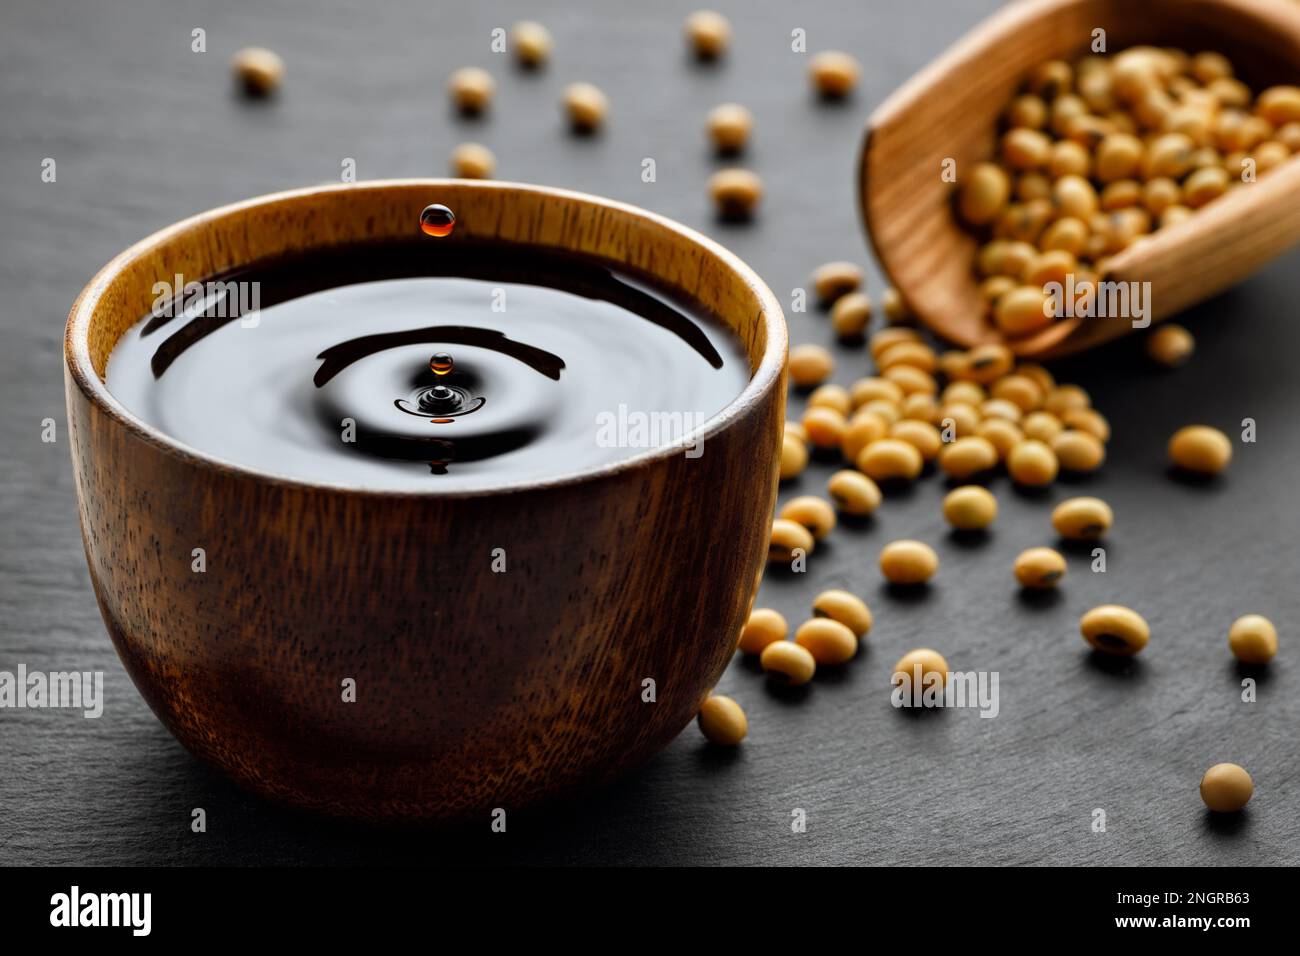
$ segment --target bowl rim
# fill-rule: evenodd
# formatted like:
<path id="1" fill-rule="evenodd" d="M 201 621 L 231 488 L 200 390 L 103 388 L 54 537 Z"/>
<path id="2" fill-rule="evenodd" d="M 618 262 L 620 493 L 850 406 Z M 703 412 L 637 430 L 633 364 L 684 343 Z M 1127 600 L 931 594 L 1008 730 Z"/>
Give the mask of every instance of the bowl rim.
<path id="1" fill-rule="evenodd" d="M 192 215 L 135 242 L 104 265 L 80 292 L 70 311 L 64 333 L 64 371 L 89 403 L 137 438 L 194 468 L 293 490 L 388 499 L 461 499 L 571 487 L 620 475 L 680 455 L 682 445 L 690 439 L 709 441 L 754 408 L 781 380 L 788 350 L 788 334 L 782 310 L 773 292 L 751 267 L 720 243 L 672 219 L 634 205 L 578 191 L 502 180 L 479 181 L 449 178 L 397 178 L 312 186 L 259 195 Z M 134 414 L 114 396 L 92 365 L 89 343 L 90 324 L 112 282 L 127 265 L 186 234 L 198 232 L 218 219 L 258 206 L 295 202 L 333 192 L 414 188 L 452 188 L 529 194 L 542 200 L 593 206 L 617 211 L 643 223 L 662 228 L 702 250 L 738 276 L 760 302 L 766 334 L 766 347 L 745 388 L 721 409 L 677 443 L 638 452 L 601 465 L 523 481 L 506 481 L 469 489 L 429 490 L 391 489 L 295 478 L 264 471 L 204 452 L 174 438 Z"/>

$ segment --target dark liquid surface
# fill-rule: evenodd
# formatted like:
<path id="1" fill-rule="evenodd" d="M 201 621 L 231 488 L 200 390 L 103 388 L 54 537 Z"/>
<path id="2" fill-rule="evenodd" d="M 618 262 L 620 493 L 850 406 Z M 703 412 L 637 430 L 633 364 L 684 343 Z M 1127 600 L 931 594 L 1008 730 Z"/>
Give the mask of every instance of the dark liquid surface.
<path id="1" fill-rule="evenodd" d="M 745 388 L 750 370 L 739 344 L 722 324 L 638 281 L 583 260 L 468 243 L 447 247 L 408 242 L 350 248 L 267 265 L 173 294 L 163 289 L 151 312 L 123 337 L 109 358 L 107 387 L 131 412 L 187 446 L 224 461 L 288 478 L 352 487 L 400 490 L 463 490 L 555 477 L 635 456 L 651 448 L 673 444 L 694 455 L 692 435 Z"/>

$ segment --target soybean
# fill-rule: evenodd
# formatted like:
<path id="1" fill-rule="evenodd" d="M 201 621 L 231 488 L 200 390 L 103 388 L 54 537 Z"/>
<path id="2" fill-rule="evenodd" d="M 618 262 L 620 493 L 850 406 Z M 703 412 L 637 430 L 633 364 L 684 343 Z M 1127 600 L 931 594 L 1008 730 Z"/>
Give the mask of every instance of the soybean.
<path id="1" fill-rule="evenodd" d="M 991 418 L 979 423 L 975 431 L 976 435 L 990 442 L 994 447 L 1000 460 L 1005 461 L 1012 449 L 1027 436 L 1016 424 L 1005 419 Z"/>
<path id="2" fill-rule="evenodd" d="M 737 648 L 744 654 L 759 654 L 767 646 L 776 641 L 784 640 L 788 633 L 788 625 L 784 617 L 774 609 L 759 608 L 752 611 L 742 629 Z"/>
<path id="3" fill-rule="evenodd" d="M 1088 176 L 1092 166 L 1092 158 L 1084 146 L 1074 141 L 1064 140 L 1054 144 L 1051 151 L 1049 163 L 1049 171 L 1053 177 L 1058 178 L 1065 175 Z"/>
<path id="4" fill-rule="evenodd" d="M 858 81 L 861 69 L 857 60 L 849 54 L 838 51 L 824 51 L 816 54 L 810 59 L 809 72 L 815 91 L 824 98 L 842 98 L 851 93 Z"/>
<path id="5" fill-rule="evenodd" d="M 866 377 L 856 380 L 850 387 L 850 397 L 854 408 L 860 407 L 870 401 L 882 399 L 895 404 L 901 403 L 905 397 L 901 388 L 895 383 L 879 377 Z"/>
<path id="6" fill-rule="evenodd" d="M 1148 212 L 1157 217 L 1173 206 L 1180 204 L 1182 196 L 1181 187 L 1173 179 L 1165 177 L 1159 177 L 1147 181 L 1143 188 L 1142 201 Z"/>
<path id="7" fill-rule="evenodd" d="M 855 416 L 870 414 L 874 415 L 890 426 L 898 422 L 903 417 L 900 408 L 900 404 L 883 399 L 874 399 L 865 403 L 854 412 Z"/>
<path id="8" fill-rule="evenodd" d="M 1044 397 L 1056 387 L 1055 379 L 1047 369 L 1040 365 L 1033 363 L 1025 363 L 1018 366 L 1015 370 L 1017 375 L 1027 377 L 1036 383 L 1041 390 Z"/>
<path id="9" fill-rule="evenodd" d="M 789 353 L 788 366 L 790 377 L 796 386 L 802 388 L 811 388 L 825 381 L 834 370 L 834 360 L 830 352 L 822 346 L 809 344 L 795 346 Z"/>
<path id="10" fill-rule="evenodd" d="M 1183 200 L 1185 205 L 1194 210 L 1226 193 L 1229 183 L 1229 175 L 1225 169 L 1218 167 L 1205 167 L 1194 172 L 1183 184 Z"/>
<path id="11" fill-rule="evenodd" d="M 488 108 L 495 90 L 495 82 L 490 73 L 479 67 L 465 67 L 454 72 L 449 79 L 449 90 L 454 104 L 459 111 L 468 115 L 479 114 Z"/>
<path id="12" fill-rule="evenodd" d="M 919 541 L 911 540 L 897 540 L 886 545 L 879 556 L 879 565 L 882 573 L 889 582 L 899 585 L 918 585 L 928 582 L 938 568 L 939 560 L 937 555 L 931 547 Z"/>
<path id="13" fill-rule="evenodd" d="M 451 163 L 453 175 L 461 178 L 480 179 L 491 178 L 495 171 L 496 161 L 494 154 L 486 147 L 476 143 L 464 143 L 457 146 L 453 152 Z"/>
<path id="14" fill-rule="evenodd" d="M 1034 547 L 1021 552 L 1014 561 L 1013 570 L 1017 581 L 1025 588 L 1037 590 L 1049 589 L 1055 587 L 1066 573 L 1067 567 L 1064 557 L 1054 549 L 1046 547 Z"/>
<path id="15" fill-rule="evenodd" d="M 985 488 L 975 485 L 957 487 L 945 496 L 942 509 L 945 518 L 951 526 L 960 531 L 973 531 L 986 529 L 996 518 L 998 509 L 996 497 Z"/>
<path id="16" fill-rule="evenodd" d="M 1113 511 L 1107 503 L 1095 497 L 1077 497 L 1063 501 L 1054 509 L 1051 520 L 1054 528 L 1063 537 L 1071 540 L 1088 541 L 1096 540 L 1104 536 L 1113 524 Z"/>
<path id="17" fill-rule="evenodd" d="M 896 365 L 882 371 L 882 377 L 897 384 L 903 391 L 905 396 L 918 393 L 932 395 L 937 394 L 938 387 L 934 377 L 927 372 L 914 366 L 908 365 Z"/>
<path id="18" fill-rule="evenodd" d="M 940 354 L 938 361 L 940 371 L 947 377 L 949 384 L 961 381 L 970 381 L 969 360 L 967 353 L 959 349 L 949 349 Z"/>
<path id="19" fill-rule="evenodd" d="M 1260 115 L 1274 126 L 1281 126 L 1290 123 L 1300 121 L 1300 87 L 1292 85 L 1271 87 L 1260 94 L 1257 103 L 1257 108 Z"/>
<path id="20" fill-rule="evenodd" d="M 1236 812 L 1245 807 L 1253 795 L 1253 780 L 1245 769 L 1235 763 L 1220 763 L 1209 768 L 1200 780 L 1199 789 L 1202 800 L 1210 811 L 1225 813 Z"/>
<path id="21" fill-rule="evenodd" d="M 1072 70 L 1069 64 L 1061 60 L 1049 60 L 1036 67 L 1028 81 L 1029 90 L 1050 101 L 1069 94 L 1072 87 Z"/>
<path id="22" fill-rule="evenodd" d="M 1023 413 L 1032 413 L 1038 408 L 1044 397 L 1044 392 L 1040 385 L 1032 378 L 1021 374 L 1011 374 L 993 383 L 989 392 L 992 398 L 1012 402 Z"/>
<path id="23" fill-rule="evenodd" d="M 746 169 L 733 168 L 718 171 L 710 177 L 708 187 L 710 195 L 721 217 L 728 220 L 742 220 L 751 217 L 762 198 L 763 190 L 762 182 L 756 173 Z"/>
<path id="24" fill-rule="evenodd" d="M 1069 472 L 1084 473 L 1095 471 L 1105 462 L 1105 446 L 1092 434 L 1074 429 L 1070 429 L 1059 434 L 1048 443 L 1056 456 L 1061 468 Z"/>
<path id="25" fill-rule="evenodd" d="M 570 84 L 564 91 L 563 104 L 573 130 L 584 133 L 592 133 L 604 124 L 609 108 L 608 99 L 600 89 L 592 84 L 584 82 Z"/>
<path id="26" fill-rule="evenodd" d="M 848 343 L 861 342 L 865 336 L 865 331 L 870 320 L 872 306 L 870 298 L 865 293 L 854 291 L 843 295 L 836 300 L 832 306 L 830 316 L 833 329 L 840 340 Z"/>
<path id="27" fill-rule="evenodd" d="M 1095 189 L 1088 180 L 1076 175 L 1068 175 L 1061 178 L 1053 185 L 1052 203 L 1060 210 L 1062 215 L 1071 217 L 1087 222 L 1098 209 L 1099 199 Z"/>
<path id="28" fill-rule="evenodd" d="M 1231 626 L 1229 632 L 1229 642 L 1232 652 L 1240 661 L 1250 664 L 1265 664 L 1277 654 L 1278 640 L 1276 629 L 1270 620 L 1260 615 L 1250 614 L 1238 618 Z"/>
<path id="29" fill-rule="evenodd" d="M 1044 401 L 1044 410 L 1060 417 L 1067 411 L 1091 407 L 1091 398 L 1085 390 L 1076 385 L 1062 385 L 1054 388 L 1047 396 Z"/>
<path id="30" fill-rule="evenodd" d="M 1168 446 L 1169 457 L 1176 466 L 1185 470 L 1204 475 L 1215 475 L 1227 467 L 1232 457 L 1232 444 L 1223 432 L 1208 426 L 1194 425 L 1182 428 L 1173 435 Z"/>
<path id="31" fill-rule="evenodd" d="M 1111 432 L 1109 424 L 1101 414 L 1090 408 L 1075 408 L 1066 410 L 1059 415 L 1062 422 L 1066 427 L 1088 432 L 1103 443 L 1109 440 Z"/>
<path id="32" fill-rule="evenodd" d="M 1008 336 L 1020 336 L 1027 335 L 1044 327 L 1052 321 L 1049 299 L 1044 295 L 1040 284 L 1020 286 L 1000 297 L 994 310 L 994 319 L 999 329 Z"/>
<path id="33" fill-rule="evenodd" d="M 923 462 L 933 461 L 941 450 L 943 443 L 938 429 L 927 421 L 912 419 L 904 419 L 894 424 L 890 431 L 890 437 L 901 440 L 915 447 L 920 454 Z"/>
<path id="34" fill-rule="evenodd" d="M 914 445 L 900 439 L 884 438 L 869 444 L 860 454 L 855 462 L 858 469 L 875 481 L 902 480 L 914 480 L 920 473 L 924 464 L 921 454 Z"/>
<path id="35" fill-rule="evenodd" d="M 968 366 L 971 379 L 979 384 L 989 384 L 1009 373 L 1014 365 L 1014 356 L 1007 346 L 992 343 L 974 347 L 968 354 Z"/>
<path id="36" fill-rule="evenodd" d="M 1017 200 L 1024 202 L 1041 199 L 1050 198 L 1051 188 L 1051 179 L 1042 172 L 1034 171 L 1028 171 L 1020 174 L 1014 181 L 1013 194 Z M 1049 173 L 1055 168 L 1055 148 L 1049 163 Z"/>
<path id="37" fill-rule="evenodd" d="M 1034 411 L 1025 416 L 1019 424 L 1027 438 L 1049 443 L 1064 430 L 1064 426 L 1057 416 L 1048 411 Z"/>
<path id="38" fill-rule="evenodd" d="M 921 648 L 907 652 L 895 665 L 891 679 L 891 684 L 896 687 L 903 687 L 909 694 L 918 675 L 921 689 L 932 686 L 942 687 L 946 685 L 949 672 L 948 664 L 943 656 L 930 648 Z"/>
<path id="39" fill-rule="evenodd" d="M 901 294 L 897 289 L 891 286 L 886 288 L 882 295 L 882 310 L 886 320 L 892 324 L 900 324 L 911 320 L 911 314 Z"/>
<path id="40" fill-rule="evenodd" d="M 939 454 L 939 465 L 948 476 L 961 480 L 991 469 L 997 465 L 999 458 L 997 450 L 987 439 L 972 435 L 959 438 L 945 447 Z"/>
<path id="41" fill-rule="evenodd" d="M 778 518 L 773 522 L 768 554 L 768 561 L 774 563 L 790 564 L 794 559 L 797 549 L 805 555 L 812 553 L 815 541 L 811 533 L 802 525 L 791 520 Z"/>
<path id="42" fill-rule="evenodd" d="M 890 347 L 900 342 L 907 341 L 922 341 L 921 337 L 914 329 L 903 327 L 890 327 L 879 331 L 872 335 L 869 342 L 869 348 L 873 359 L 877 359 Z"/>
<path id="43" fill-rule="evenodd" d="M 978 409 L 964 402 L 952 402 L 940 407 L 940 423 L 944 430 L 945 441 L 950 440 L 949 433 L 957 440 L 975 434 L 981 423 L 981 419 Z"/>
<path id="44" fill-rule="evenodd" d="M 971 225 L 980 226 L 992 222 L 1004 209 L 1010 195 L 1011 185 L 1008 175 L 997 165 L 985 162 L 975 164 L 962 189 L 959 203 L 962 216 Z"/>
<path id="45" fill-rule="evenodd" d="M 1055 480 L 1059 470 L 1059 463 L 1055 454 L 1049 446 L 1039 440 L 1029 439 L 1014 446 L 1006 460 L 1007 470 L 1013 481 L 1025 487 L 1043 487 Z"/>
<path id="46" fill-rule="evenodd" d="M 1043 288 L 1052 283 L 1066 284 L 1069 275 L 1079 271 L 1079 265 L 1073 254 L 1063 249 L 1048 249 L 1037 255 L 1031 264 L 1019 278 L 1028 285 L 1034 287 L 1041 293 Z M 1044 315 L 1050 317 L 1051 313 L 1045 296 L 1044 304 Z"/>
<path id="47" fill-rule="evenodd" d="M 929 374 L 937 369 L 937 361 L 935 353 L 929 346 L 919 342 L 910 341 L 897 343 L 882 351 L 876 360 L 877 367 L 883 372 L 900 365 L 913 367 Z"/>
<path id="48" fill-rule="evenodd" d="M 1018 405 L 1006 399 L 994 398 L 981 403 L 979 411 L 983 418 L 1001 418 L 1014 423 L 1019 423 L 1023 417 L 1023 413 Z"/>
<path id="49" fill-rule="evenodd" d="M 511 44 L 516 58 L 522 66 L 529 68 L 537 68 L 544 64 L 550 54 L 552 46 L 552 38 L 550 33 L 542 24 L 531 21 L 520 21 L 513 26 L 511 33 Z"/>
<path id="50" fill-rule="evenodd" d="M 987 396 L 983 387 L 975 382 L 965 381 L 955 381 L 948 385 L 942 393 L 942 400 L 946 403 L 963 403 L 976 408 L 985 401 Z"/>
<path id="51" fill-rule="evenodd" d="M 905 398 L 901 405 L 901 415 L 903 420 L 912 420 L 935 426 L 940 421 L 939 406 L 935 396 L 922 393 L 913 393 Z"/>
<path id="52" fill-rule="evenodd" d="M 814 389 L 808 398 L 808 407 L 826 407 L 831 409 L 846 417 L 852 409 L 852 403 L 851 396 L 848 390 L 842 386 L 834 384 L 824 384 Z"/>
<path id="53" fill-rule="evenodd" d="M 836 448 L 840 446 L 848 423 L 844 416 L 833 408 L 821 406 L 815 406 L 807 409 L 802 421 L 809 442 L 815 447 L 825 449 Z"/>
<path id="54" fill-rule="evenodd" d="M 782 441 L 779 475 L 782 480 L 792 479 L 801 473 L 806 467 L 809 457 L 805 441 L 797 436 L 787 431 Z"/>
<path id="55" fill-rule="evenodd" d="M 832 304 L 841 296 L 858 290 L 863 284 L 863 270 L 853 263 L 845 261 L 832 261 L 819 266 L 814 272 L 812 277 L 814 290 L 820 301 L 827 305 Z"/>
<path id="56" fill-rule="evenodd" d="M 808 683 L 815 674 L 817 661 L 805 647 L 789 641 L 779 641 L 768 645 L 760 654 L 760 665 L 769 678 L 789 686 L 798 686 Z"/>
<path id="57" fill-rule="evenodd" d="M 1140 652 L 1148 644 L 1150 632 L 1147 622 L 1136 612 L 1129 608 L 1117 605 L 1103 605 L 1086 612 L 1080 620 L 1080 630 L 1085 641 L 1096 650 L 1115 656 L 1131 656 Z"/>
<path id="58" fill-rule="evenodd" d="M 708 134 L 718 152 L 725 154 L 737 153 L 743 150 L 748 141 L 753 125 L 753 116 L 744 106 L 734 103 L 725 103 L 714 108 L 708 115 L 707 124 Z"/>
<path id="59" fill-rule="evenodd" d="M 853 416 L 843 434 L 840 447 L 845 459 L 855 463 L 864 449 L 874 442 L 887 436 L 890 426 L 880 415 L 864 408 Z"/>
<path id="60" fill-rule="evenodd" d="M 238 50 L 232 60 L 232 69 L 236 78 L 245 94 L 252 97 L 266 97 L 275 92 L 282 82 L 285 70 L 282 58 L 272 50 L 261 47 L 248 47 Z"/>
<path id="61" fill-rule="evenodd" d="M 815 540 L 821 540 L 834 529 L 836 522 L 835 510 L 823 499 L 810 495 L 804 495 L 790 500 L 779 512 L 780 518 L 796 522 L 808 530 Z"/>
<path id="62" fill-rule="evenodd" d="M 873 617 L 867 605 L 858 597 L 847 591 L 836 589 L 822 591 L 811 604 L 815 617 L 833 619 L 850 630 L 856 637 L 860 638 L 868 633 L 873 623 Z"/>
<path id="63" fill-rule="evenodd" d="M 996 239 L 983 247 L 978 256 L 978 267 L 981 274 L 988 278 L 1005 278 L 1012 279 L 1012 287 L 1038 254 L 1034 246 L 1027 242 Z M 1003 288 L 998 294 L 1004 294 L 1007 289 Z"/>
<path id="64" fill-rule="evenodd" d="M 1015 98 L 1011 103 L 1006 112 L 1006 118 L 1009 126 L 1021 126 L 1033 129 L 1041 128 L 1047 121 L 1047 107 L 1042 98 L 1034 95 L 1023 95 Z"/>
<path id="65" fill-rule="evenodd" d="M 1051 139 L 1040 131 L 1019 127 L 1008 131 L 1004 136 L 1002 142 L 1002 154 L 1004 162 L 1013 169 L 1022 170 L 1036 169 L 1045 166 L 1049 162 L 1051 151 Z"/>
<path id="66" fill-rule="evenodd" d="M 845 663 L 857 654 L 858 646 L 858 638 L 849 627 L 832 618 L 818 617 L 807 621 L 798 628 L 795 635 L 795 643 L 808 651 L 818 665 L 833 666 Z"/>
<path id="67" fill-rule="evenodd" d="M 685 34 L 689 45 L 697 57 L 708 60 L 717 58 L 725 52 L 731 37 L 731 26 L 726 17 L 719 13 L 711 10 L 700 10 L 691 14 L 685 21 Z"/>
<path id="68" fill-rule="evenodd" d="M 882 497 L 880 490 L 872 479 L 857 471 L 845 469 L 837 472 L 830 477 L 828 484 L 828 493 L 838 509 L 845 514 L 859 517 L 869 515 L 879 507 Z"/>
<path id="69" fill-rule="evenodd" d="M 746 715 L 741 707 L 731 698 L 720 695 L 710 695 L 703 704 L 697 718 L 699 728 L 709 742 L 721 746 L 734 746 L 739 744 L 747 734 L 748 727 Z"/>
<path id="70" fill-rule="evenodd" d="M 1143 158 L 1144 150 L 1142 141 L 1135 136 L 1127 133 L 1117 132 L 1105 137 L 1097 147 L 1094 174 L 1099 181 L 1107 183 L 1132 177 L 1138 170 Z"/>

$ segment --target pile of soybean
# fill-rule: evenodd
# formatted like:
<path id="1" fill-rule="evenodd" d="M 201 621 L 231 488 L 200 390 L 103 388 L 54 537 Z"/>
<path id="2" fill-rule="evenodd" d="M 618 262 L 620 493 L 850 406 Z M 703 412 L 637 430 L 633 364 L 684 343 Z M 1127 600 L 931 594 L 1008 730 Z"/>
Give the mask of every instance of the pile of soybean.
<path id="1" fill-rule="evenodd" d="M 1103 467 L 1112 428 L 1081 386 L 1058 382 L 1042 364 L 1017 362 L 1010 349 L 1000 343 L 938 353 L 896 303 L 885 311 L 890 324 L 863 338 L 875 369 L 846 387 L 828 382 L 835 370 L 834 356 L 821 345 L 803 344 L 790 350 L 790 386 L 806 395 L 803 419 L 785 423 L 780 466 L 782 481 L 800 476 L 812 455 L 839 457 L 845 465 L 828 478 L 825 497 L 809 494 L 787 500 L 773 521 L 768 563 L 798 569 L 814 558 L 817 543 L 833 533 L 841 516 L 864 517 L 887 505 L 884 490 L 943 474 L 953 486 L 940 503 L 945 522 L 957 532 L 980 532 L 996 522 L 1000 503 L 983 482 L 1001 472 L 1022 489 L 1044 488 L 1064 473 L 1082 477 Z M 791 633 L 787 620 L 772 608 L 756 608 L 739 636 L 738 650 L 756 656 L 769 679 L 788 686 L 809 683 L 821 668 L 846 666 L 873 625 L 873 612 L 859 596 L 833 589 L 812 599 L 809 618 Z M 1114 529 L 1114 511 L 1100 498 L 1080 495 L 1058 503 L 1039 541 L 1028 541 L 1009 569 L 1008 586 L 1040 591 L 1061 586 L 1067 567 L 1063 554 L 1045 540 L 1100 542 Z M 1132 608 L 1104 603 L 1080 617 L 1080 636 L 1098 653 L 1117 656 L 1138 655 L 1151 639 L 1149 623 Z M 812 283 L 841 339 L 847 322 L 835 318 L 849 311 L 864 318 L 851 326 L 864 332 L 871 312 L 859 267 L 836 261 L 815 271 Z M 1174 469 L 1211 479 L 1231 463 L 1232 444 L 1222 430 L 1190 424 L 1171 435 L 1167 450 Z M 884 544 L 878 559 L 881 576 L 893 587 L 921 592 L 939 570 L 939 556 L 926 541 L 903 539 Z M 1227 638 L 1231 652 L 1244 662 L 1263 665 L 1277 652 L 1277 631 L 1265 617 L 1248 613 L 1234 622 Z M 748 730 L 743 710 L 730 698 L 711 697 L 700 713 L 700 728 L 711 741 L 724 745 L 738 744 Z M 945 684 L 949 670 L 943 654 L 931 648 L 916 648 L 904 655 L 892 670 L 894 684 L 910 684 L 916 666 L 923 683 Z M 1240 784 L 1236 764 L 1222 764 L 1208 772 L 1201 791 L 1215 810 L 1251 789 Z"/>
<path id="2" fill-rule="evenodd" d="M 983 243 L 975 260 L 986 316 L 1005 337 L 1034 334 L 1059 317 L 1043 287 L 1073 277 L 1076 299 L 1095 294 L 1095 282 L 1105 279 L 1111 259 L 1156 231 L 1184 220 L 1223 195 L 1272 171 L 1300 150 L 1300 86 L 1276 85 L 1257 95 L 1235 76 L 1233 64 L 1220 53 L 1140 46 L 1109 56 L 1092 54 L 1073 63 L 1053 59 L 1035 69 L 1005 111 L 996 157 L 974 165 L 959 183 L 957 206 L 960 217 Z M 1074 311 L 1059 302 L 1061 315 Z"/>
<path id="3" fill-rule="evenodd" d="M 1079 294 L 1106 274 L 1108 259 L 1160 228 L 1180 221 L 1245 180 L 1267 173 L 1300 149 L 1300 87 L 1274 87 L 1255 98 L 1222 55 L 1141 47 L 1111 57 L 1045 63 L 1027 79 L 1025 92 L 1008 107 L 999 162 L 979 163 L 959 188 L 958 209 L 985 241 L 977 258 L 987 316 L 1007 338 L 1033 333 L 1053 320 L 1045 285 L 1073 279 Z M 768 562 L 798 566 L 836 526 L 837 514 L 865 517 L 883 505 L 882 485 L 912 483 L 931 469 L 958 483 L 942 500 L 943 517 L 957 532 L 979 532 L 995 522 L 999 502 L 979 481 L 1001 470 L 1020 488 L 1044 488 L 1062 472 L 1085 475 L 1103 467 L 1110 426 L 1081 387 L 1058 383 L 1043 365 L 1016 362 L 1010 348 L 996 344 L 939 353 L 915 330 L 899 293 L 887 288 L 881 303 L 889 326 L 867 337 L 873 309 L 857 265 L 837 261 L 818 268 L 812 281 L 841 343 L 867 342 L 875 369 L 846 387 L 829 383 L 835 360 L 820 344 L 792 348 L 789 369 L 792 386 L 808 393 L 803 420 L 786 423 L 779 471 L 783 481 L 801 474 L 812 452 L 841 455 L 846 467 L 831 475 L 824 498 L 804 494 L 785 503 L 773 523 Z M 818 594 L 791 642 L 787 620 L 771 608 L 754 609 L 738 640 L 739 651 L 757 656 L 768 678 L 788 685 L 811 682 L 819 667 L 843 667 L 873 626 L 873 613 L 859 596 L 835 589 Z M 1105 603 L 1080 617 L 1081 638 L 1098 653 L 1131 657 L 1148 646 L 1150 624 L 1132 608 Z M 1233 450 L 1226 434 L 1208 425 L 1188 425 L 1169 438 L 1168 454 L 1175 469 L 1211 478 L 1229 465 Z M 924 541 L 896 540 L 879 552 L 880 573 L 894 588 L 924 588 L 940 567 L 937 553 Z M 1056 535 L 1068 541 L 1100 541 L 1111 531 L 1115 516 L 1107 503 L 1095 497 L 1075 497 L 1058 504 L 1050 519 Z M 1237 763 L 1211 766 L 1200 781 L 1200 796 L 1212 811 L 1236 812 L 1252 798 L 1254 781 Z M 1265 616 L 1245 613 L 1228 629 L 1228 647 L 1241 662 L 1263 666 L 1277 653 L 1277 630 Z M 1063 555 L 1052 546 L 1028 542 L 1010 569 L 1016 587 L 1055 589 L 1067 571 Z M 733 746 L 747 734 L 745 713 L 732 699 L 714 696 L 701 709 L 699 725 L 711 742 Z M 894 665 L 893 684 L 946 683 L 946 658 L 931 648 L 916 648 Z M 1147 355 L 1166 368 L 1187 362 L 1195 341 L 1183 327 L 1167 323 L 1147 336 Z"/>

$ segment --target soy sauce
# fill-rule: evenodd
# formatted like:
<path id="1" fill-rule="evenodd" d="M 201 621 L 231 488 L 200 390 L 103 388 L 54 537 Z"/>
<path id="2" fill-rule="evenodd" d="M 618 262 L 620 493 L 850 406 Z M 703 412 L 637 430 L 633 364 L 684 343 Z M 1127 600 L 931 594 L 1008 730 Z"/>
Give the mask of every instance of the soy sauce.
<path id="1" fill-rule="evenodd" d="M 108 388 L 130 411 L 184 445 L 229 463 L 293 479 L 340 486 L 415 491 L 462 490 L 558 477 L 675 444 L 687 455 L 706 454 L 692 436 L 742 391 L 751 371 L 738 341 L 715 317 L 642 281 L 593 261 L 494 243 L 413 241 L 364 244 L 265 263 L 162 297 L 112 351 L 106 375 Z"/>

